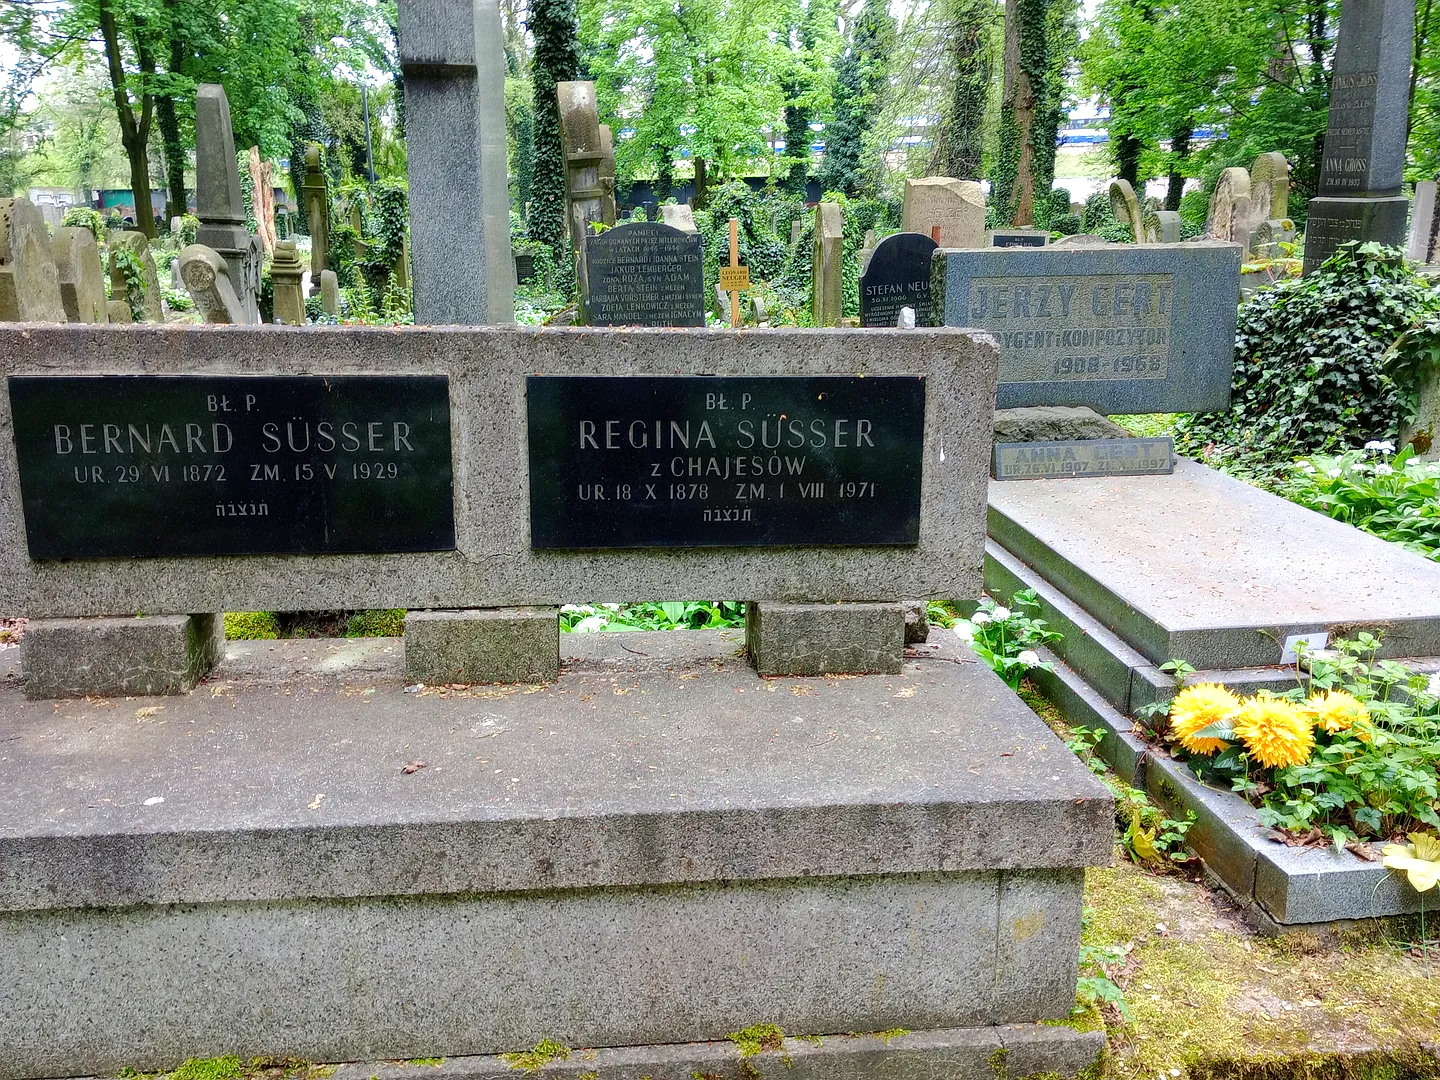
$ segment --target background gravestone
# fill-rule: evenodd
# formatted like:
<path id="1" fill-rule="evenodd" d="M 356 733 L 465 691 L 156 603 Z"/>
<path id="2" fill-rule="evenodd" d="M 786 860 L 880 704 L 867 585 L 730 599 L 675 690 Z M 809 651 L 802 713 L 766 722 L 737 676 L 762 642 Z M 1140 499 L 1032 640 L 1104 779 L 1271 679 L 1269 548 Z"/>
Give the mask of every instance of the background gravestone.
<path id="1" fill-rule="evenodd" d="M 1242 247 L 1236 244 L 1203 241 L 1171 245 L 1109 245 L 1097 247 L 939 251 L 933 260 L 932 301 L 946 326 L 979 328 L 993 335 L 1001 351 L 997 408 L 1037 406 L 1086 406 L 1105 414 L 1218 411 L 1229 407 Z"/>
<path id="2" fill-rule="evenodd" d="M 302 284 L 304 269 L 293 240 L 277 241 L 271 269 L 271 276 L 273 288 L 273 312 L 276 321 L 288 325 L 303 325 L 307 322 Z"/>
<path id="3" fill-rule="evenodd" d="M 0 199 L 0 321 L 43 322 L 62 323 L 66 321 L 50 239 L 42 214 L 27 198 Z"/>
<path id="4" fill-rule="evenodd" d="M 613 145 L 608 128 L 599 122 L 594 83 L 584 81 L 565 81 L 557 83 L 556 91 L 564 156 L 567 199 L 567 227 L 573 248 L 579 253 L 592 232 L 591 224 L 615 226 Z M 583 257 L 578 264 L 578 280 L 582 302 L 587 295 L 586 271 Z"/>
<path id="5" fill-rule="evenodd" d="M 317 143 L 309 143 L 306 149 L 304 178 L 302 187 L 303 205 L 311 240 L 311 295 L 319 295 L 321 275 L 329 266 L 330 230 L 330 204 L 327 181 L 322 167 L 321 148 Z"/>
<path id="6" fill-rule="evenodd" d="M 1435 265 L 1440 247 L 1440 219 L 1437 215 L 1437 181 L 1422 181 L 1416 183 L 1410 234 L 1406 254 L 1406 258 L 1427 266 Z"/>
<path id="7" fill-rule="evenodd" d="M 629 325 L 663 327 L 705 326 L 702 240 L 697 233 L 686 233 L 664 224 L 644 222 L 623 225 L 584 239 L 583 250 L 590 290 L 584 311 L 590 325 Z"/>
<path id="8" fill-rule="evenodd" d="M 104 270 L 95 238 L 88 228 L 59 227 L 53 232 L 52 251 L 56 267 L 62 304 L 68 321 L 79 323 L 104 323 L 108 321 Z"/>
<path id="9" fill-rule="evenodd" d="M 241 187 L 228 99 L 223 88 L 215 84 L 201 84 L 197 89 L 195 128 L 196 136 L 197 215 L 200 222 L 195 243 L 211 248 L 226 260 L 245 323 L 260 322 L 258 300 L 261 283 L 261 242 L 246 229 L 246 212 Z"/>
<path id="10" fill-rule="evenodd" d="M 411 213 L 412 273 L 415 320 L 418 325 L 514 323 L 514 270 L 510 238 L 501 14 L 493 0 L 399 0 L 397 6 L 399 49 L 405 84 L 405 120 Z"/>
<path id="11" fill-rule="evenodd" d="M 987 230 L 988 247 L 1042 247 L 1050 244 L 1050 235 L 1046 230 L 1027 228 L 1017 228 L 1013 229 L 1003 229 Z"/>
<path id="12" fill-rule="evenodd" d="M 665 204 L 660 207 L 661 223 L 686 233 L 697 233 L 698 229 L 695 223 L 692 208 L 687 204 Z"/>
<path id="13" fill-rule="evenodd" d="M 985 196 L 978 182 L 944 177 L 927 177 L 906 181 L 902 217 L 902 230 L 930 236 L 934 227 L 940 226 L 939 246 L 946 248 L 974 248 L 983 246 L 986 209 Z"/>
<path id="14" fill-rule="evenodd" d="M 1409 87 L 1416 0 L 1345 0 L 1335 51 L 1325 146 L 1316 198 L 1310 202 L 1305 237 L 1303 273 L 1310 274 L 1347 241 L 1360 240 L 1399 246 L 1405 244 L 1409 202 L 1400 193 L 1406 151 Z"/>
<path id="15" fill-rule="evenodd" d="M 1130 227 L 1135 244 L 1155 243 L 1158 238 L 1146 222 L 1142 207 L 1132 186 L 1126 179 L 1116 179 L 1111 181 L 1108 193 L 1112 212 L 1116 219 Z"/>
<path id="16" fill-rule="evenodd" d="M 129 252 L 139 263 L 142 273 L 143 294 L 139 298 L 144 322 L 159 323 L 164 322 L 164 310 L 157 269 L 147 238 L 143 233 L 125 230 L 111 233 L 107 240 L 110 256 L 109 274 L 112 296 L 128 300 L 128 283 L 120 263 L 119 252 Z"/>
<path id="17" fill-rule="evenodd" d="M 843 313 L 843 280 L 842 263 L 843 241 L 843 211 L 836 203 L 821 203 L 816 205 L 814 238 L 812 248 L 812 313 L 815 326 L 820 327 L 838 326 Z"/>
<path id="18" fill-rule="evenodd" d="M 212 324 L 239 324 L 246 322 L 246 314 L 229 277 L 229 263 L 215 251 L 203 245 L 189 245 L 180 252 L 177 258 L 182 280 L 204 322 Z M 122 301 L 111 301 L 111 322 L 115 321 L 116 305 L 124 310 L 124 322 L 132 322 L 128 306 Z"/>
<path id="19" fill-rule="evenodd" d="M 927 235 L 902 232 L 885 238 L 879 242 L 860 281 L 860 326 L 865 327 L 895 327 L 902 307 L 914 308 L 917 323 L 922 326 L 932 325 L 931 280 L 931 262 L 938 245 Z"/>

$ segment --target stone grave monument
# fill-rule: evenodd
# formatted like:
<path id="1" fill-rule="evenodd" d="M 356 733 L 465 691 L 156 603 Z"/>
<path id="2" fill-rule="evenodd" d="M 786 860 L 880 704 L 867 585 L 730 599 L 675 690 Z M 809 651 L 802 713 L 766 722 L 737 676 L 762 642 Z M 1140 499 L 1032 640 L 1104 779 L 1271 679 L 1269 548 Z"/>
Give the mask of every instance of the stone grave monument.
<path id="1" fill-rule="evenodd" d="M 1357 240 L 1404 246 L 1409 202 L 1400 192 L 1406 151 L 1409 85 L 1416 0 L 1344 0 L 1335 51 L 1325 145 L 1316 198 L 1310 202 L 1305 234 L 1304 273 L 1312 273 L 1344 243 Z"/>
<path id="2" fill-rule="evenodd" d="M 258 300 L 261 282 L 262 264 L 261 241 L 248 232 L 228 100 L 223 87 L 215 84 L 200 84 L 197 91 L 195 131 L 196 135 L 197 214 L 200 223 L 195 242 L 216 251 L 229 265 L 229 277 L 240 304 L 241 322 L 259 323 Z"/>
<path id="3" fill-rule="evenodd" d="M 339 316 L 340 296 L 338 277 L 335 272 L 327 269 L 321 273 L 320 284 L 322 303 L 322 309 L 328 316 L 335 317 Z"/>
<path id="4" fill-rule="evenodd" d="M 843 215 L 840 205 L 832 203 L 819 203 L 815 211 L 815 230 L 812 248 L 812 309 L 814 325 L 818 327 L 838 326 L 843 315 Z"/>
<path id="5" fill-rule="evenodd" d="M 302 284 L 304 268 L 293 240 L 277 241 L 271 269 L 271 276 L 273 287 L 273 311 L 276 321 L 288 325 L 304 325 L 306 321 L 305 302 Z"/>
<path id="6" fill-rule="evenodd" d="M 88 228 L 56 227 L 52 240 L 52 252 L 56 268 L 61 299 L 67 321 L 83 323 L 104 323 L 108 321 L 104 270 L 95 238 Z"/>
<path id="7" fill-rule="evenodd" d="M 505 324 L 514 322 L 514 268 L 510 243 L 502 20 L 495 0 L 400 0 L 397 6 L 400 61 L 405 78 L 405 110 L 411 216 L 413 301 L 416 324 Z"/>
<path id="8" fill-rule="evenodd" d="M 1416 182 L 1409 237 L 1406 252 L 1407 259 L 1425 266 L 1433 266 L 1440 262 L 1440 217 L 1436 213 L 1437 181 Z"/>
<path id="9" fill-rule="evenodd" d="M 694 219 L 692 208 L 687 204 L 665 204 L 660 207 L 661 222 L 670 227 L 689 234 L 694 234 L 698 232 Z"/>
<path id="10" fill-rule="evenodd" d="M 885 238 L 879 242 L 859 283 L 861 327 L 896 327 L 902 308 L 913 307 L 919 326 L 932 325 L 931 283 L 931 262 L 938 245 L 928 235 L 902 232 Z"/>
<path id="11" fill-rule="evenodd" d="M 199 244 L 186 247 L 178 254 L 177 261 L 184 286 L 194 301 L 204 322 L 214 324 L 241 324 L 247 322 L 247 316 L 230 278 L 230 263 L 212 249 Z M 130 321 L 128 305 L 124 305 L 127 313 L 126 323 Z"/>
<path id="12" fill-rule="evenodd" d="M 303 210 L 306 216 L 311 243 L 311 295 L 319 295 L 321 287 L 321 275 L 329 266 L 330 238 L 330 202 L 327 179 L 323 169 L 322 150 L 318 143 L 309 143 L 306 148 L 304 178 L 302 188 Z"/>
<path id="13" fill-rule="evenodd" d="M 567 229 L 577 257 L 577 275 L 581 298 L 587 295 L 585 244 L 592 234 L 591 223 L 614 227 L 616 219 L 613 191 L 613 147 L 608 165 L 606 161 L 606 129 L 599 124 L 594 84 L 590 82 L 558 82 L 556 90 L 560 118 L 562 143 L 566 163 Z M 610 183 L 608 189 L 605 181 L 608 168 Z"/>
<path id="14" fill-rule="evenodd" d="M 66 318 L 50 238 L 41 211 L 27 199 L 19 197 L 0 200 L 0 322 L 65 322 Z"/>
<path id="15" fill-rule="evenodd" d="M 544 1039 L 587 1050 L 576 1066 L 607 1076 L 746 1075 L 1063 1077 L 1094 1070 L 1105 1036 L 1063 1026 L 1075 1000 L 1085 867 L 1111 861 L 1114 803 L 1107 789 L 992 672 L 945 634 L 906 651 L 905 599 L 977 595 L 998 353 L 989 338 L 963 330 L 448 329 L 64 327 L 0 330 L 1 502 L 22 511 L 0 517 L 0 609 L 32 620 L 0 687 L 7 779 L 0 847 L 0 1014 L 26 1017 L 0 1029 L 3 1080 L 157 1070 L 222 1049 L 332 1061 L 398 1060 L 522 1051 Z M 230 649 L 203 692 L 184 694 L 217 661 L 220 611 L 370 608 L 405 607 L 404 639 L 375 647 L 357 673 L 338 652 Z M 559 605 L 604 596 L 620 603 L 716 595 L 748 600 L 745 634 L 560 635 Z M 744 1060 L 725 1035 L 760 1021 L 801 1036 Z M 109 709 L 97 696 L 171 695 Z M 506 1075 L 493 1058 L 476 1075 Z"/>
<path id="16" fill-rule="evenodd" d="M 1117 178 L 1111 181 L 1108 190 L 1111 209 L 1116 219 L 1131 228 L 1135 244 L 1148 244 L 1158 242 L 1158 236 L 1152 222 L 1147 222 L 1144 210 L 1131 184 L 1126 180 Z"/>
<path id="17" fill-rule="evenodd" d="M 697 232 L 686 233 L 662 223 L 628 223 L 585 238 L 584 247 L 588 293 L 582 306 L 587 323 L 597 326 L 705 326 L 705 318 L 702 241 Z"/>
<path id="18" fill-rule="evenodd" d="M 109 255 L 109 271 L 111 295 L 131 302 L 131 287 L 121 264 L 121 252 L 127 252 L 139 265 L 142 272 L 142 281 L 139 295 L 135 297 L 143 314 L 142 322 L 159 323 L 164 322 L 164 306 L 157 268 L 146 235 L 137 231 L 122 230 L 109 233 L 107 240 Z M 131 303 L 132 314 L 136 305 Z"/>
<path id="19" fill-rule="evenodd" d="M 932 236 L 934 227 L 940 227 L 939 245 L 943 248 L 977 248 L 985 245 L 985 196 L 978 182 L 944 177 L 927 177 L 906 181 L 902 214 L 902 230 Z"/>

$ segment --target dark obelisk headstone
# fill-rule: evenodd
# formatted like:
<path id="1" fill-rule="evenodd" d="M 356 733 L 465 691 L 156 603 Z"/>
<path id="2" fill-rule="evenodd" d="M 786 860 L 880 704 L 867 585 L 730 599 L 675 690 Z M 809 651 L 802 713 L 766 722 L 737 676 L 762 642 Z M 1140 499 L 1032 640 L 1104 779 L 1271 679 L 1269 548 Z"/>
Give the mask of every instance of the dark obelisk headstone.
<path id="1" fill-rule="evenodd" d="M 664 224 L 647 222 L 623 225 L 583 239 L 584 260 L 589 289 L 584 308 L 589 325 L 624 325 L 666 327 L 699 327 L 705 325 L 702 241 L 698 233 L 687 233 Z"/>
<path id="2" fill-rule="evenodd" d="M 503 28 L 496 0 L 398 0 L 399 53 L 405 80 L 405 114 L 411 199 L 411 244 L 415 321 L 419 324 L 488 325 L 514 322 L 514 269 L 510 244 L 504 96 Z"/>
<path id="3" fill-rule="evenodd" d="M 919 233 L 903 232 L 885 238 L 879 242 L 860 281 L 860 319 L 862 327 L 895 327 L 902 307 L 910 307 L 915 310 L 917 326 L 933 326 L 931 296 L 931 258 L 938 245 L 931 237 Z"/>
<path id="4" fill-rule="evenodd" d="M 1409 76 L 1412 56 L 1415 0 L 1344 0 L 1335 54 L 1327 130 L 1317 197 L 1310 202 L 1305 238 L 1304 273 L 1312 273 L 1344 243 L 1355 239 L 1399 246 L 1405 243 L 1409 202 L 1401 194 L 1402 172 L 1405 158 Z"/>

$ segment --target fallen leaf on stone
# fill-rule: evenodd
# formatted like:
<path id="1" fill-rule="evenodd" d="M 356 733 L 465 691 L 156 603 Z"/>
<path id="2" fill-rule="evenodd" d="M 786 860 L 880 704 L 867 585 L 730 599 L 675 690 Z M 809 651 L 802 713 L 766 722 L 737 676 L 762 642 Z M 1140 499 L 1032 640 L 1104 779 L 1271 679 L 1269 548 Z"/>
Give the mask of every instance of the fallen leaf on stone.
<path id="1" fill-rule="evenodd" d="M 427 763 L 417 759 L 410 762 L 402 767 L 402 772 L 407 775 L 412 774 L 426 767 Z"/>
<path id="2" fill-rule="evenodd" d="M 914 687 L 907 687 L 901 689 L 892 696 L 896 698 L 909 698 L 915 696 L 917 689 Z"/>
<path id="3" fill-rule="evenodd" d="M 313 810 L 318 809 L 325 798 L 325 793 L 318 793 L 312 802 L 308 805 L 308 809 Z"/>
<path id="4" fill-rule="evenodd" d="M 417 693 L 424 689 L 424 683 L 417 683 L 404 687 L 403 692 L 409 694 Z"/>
<path id="5" fill-rule="evenodd" d="M 150 717 L 163 710 L 164 706 L 149 706 L 137 709 L 135 715 L 137 719 L 144 719 Z"/>
<path id="6" fill-rule="evenodd" d="M 798 696 L 817 696 L 817 692 L 814 688 L 807 685 L 792 685 L 790 688 L 792 694 Z"/>

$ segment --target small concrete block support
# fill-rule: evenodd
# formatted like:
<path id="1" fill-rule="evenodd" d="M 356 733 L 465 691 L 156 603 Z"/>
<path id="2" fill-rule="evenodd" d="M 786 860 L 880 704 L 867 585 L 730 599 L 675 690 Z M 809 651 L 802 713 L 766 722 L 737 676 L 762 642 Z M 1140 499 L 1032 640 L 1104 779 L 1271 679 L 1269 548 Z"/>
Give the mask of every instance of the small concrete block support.
<path id="1" fill-rule="evenodd" d="M 404 636 L 407 679 L 434 685 L 457 683 L 545 683 L 559 677 L 559 632 L 558 609 L 550 607 L 412 611 L 406 615 Z"/>
<path id="2" fill-rule="evenodd" d="M 130 696 L 183 694 L 191 689 L 213 666 L 223 650 L 223 617 L 213 614 L 30 620 L 21 644 L 21 664 L 25 679 L 25 695 L 32 700 L 88 696 Z"/>
<path id="3" fill-rule="evenodd" d="M 750 601 L 747 611 L 747 646 L 752 661 L 760 675 L 789 676 L 816 676 L 826 674 L 898 674 L 902 669 L 906 627 L 906 605 L 897 603 L 794 604 Z"/>

